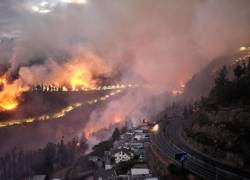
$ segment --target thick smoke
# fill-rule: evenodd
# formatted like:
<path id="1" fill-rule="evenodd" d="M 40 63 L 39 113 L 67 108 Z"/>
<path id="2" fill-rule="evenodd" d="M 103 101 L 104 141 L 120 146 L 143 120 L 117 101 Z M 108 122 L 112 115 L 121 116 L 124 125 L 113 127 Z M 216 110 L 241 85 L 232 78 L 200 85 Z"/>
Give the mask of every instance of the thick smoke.
<path id="1" fill-rule="evenodd" d="M 76 63 L 80 51 L 81 62 L 97 75 L 103 74 L 110 75 L 120 70 L 122 76 L 121 81 L 132 82 L 142 81 L 150 86 L 151 90 L 143 90 L 139 93 L 128 93 L 120 99 L 110 103 L 102 112 L 92 112 L 89 123 L 86 127 L 89 128 L 101 123 L 107 126 L 111 123 L 114 115 L 121 114 L 120 116 L 134 119 L 149 118 L 152 112 L 140 111 L 143 106 L 148 105 L 146 109 L 150 109 L 150 100 L 145 100 L 160 93 L 180 87 L 180 82 L 185 82 L 190 79 L 192 75 L 214 58 L 236 49 L 241 46 L 249 43 L 249 32 L 250 4 L 249 0 L 181 0 L 177 1 L 171 0 L 101 0 L 89 0 L 88 5 L 65 5 L 59 4 L 54 7 L 51 13 L 41 14 L 33 12 L 26 6 L 33 2 L 27 0 L 11 10 L 21 14 L 20 19 L 14 18 L 13 23 L 18 22 L 20 32 L 11 57 L 6 60 L 10 73 L 18 74 L 22 81 L 30 85 L 39 81 L 59 81 L 57 77 L 58 71 L 63 74 L 68 65 Z M 15 7 L 15 1 L 11 0 L 8 4 Z M 89 58 L 88 54 L 91 54 L 98 58 Z M 160 103 L 158 110 L 163 108 Z M 25 10 L 21 8 L 22 4 Z"/>

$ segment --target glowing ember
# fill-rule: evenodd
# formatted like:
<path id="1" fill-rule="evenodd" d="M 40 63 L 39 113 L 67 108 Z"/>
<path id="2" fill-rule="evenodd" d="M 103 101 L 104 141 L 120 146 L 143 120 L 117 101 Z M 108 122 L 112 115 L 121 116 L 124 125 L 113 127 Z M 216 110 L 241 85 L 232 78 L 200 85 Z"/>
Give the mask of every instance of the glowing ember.
<path id="1" fill-rule="evenodd" d="M 177 96 L 182 93 L 180 92 L 182 91 L 176 90 L 172 90 L 172 94 L 173 96 Z"/>
<path id="2" fill-rule="evenodd" d="M 114 120 L 115 123 L 120 123 L 122 121 L 120 117 L 115 117 Z"/>
<path id="3" fill-rule="evenodd" d="M 2 76 L 4 77 L 0 77 L 0 85 L 4 86 L 5 84 L 6 86 L 7 82 L 6 76 Z"/>
<path id="4" fill-rule="evenodd" d="M 90 139 L 88 138 L 92 137 L 93 133 L 96 132 L 96 129 L 92 128 L 87 129 L 89 130 L 85 130 L 84 134 L 86 139 Z"/>
<path id="5" fill-rule="evenodd" d="M 185 83 L 181 81 L 179 84 L 180 84 L 181 89 L 185 89 L 186 85 Z"/>

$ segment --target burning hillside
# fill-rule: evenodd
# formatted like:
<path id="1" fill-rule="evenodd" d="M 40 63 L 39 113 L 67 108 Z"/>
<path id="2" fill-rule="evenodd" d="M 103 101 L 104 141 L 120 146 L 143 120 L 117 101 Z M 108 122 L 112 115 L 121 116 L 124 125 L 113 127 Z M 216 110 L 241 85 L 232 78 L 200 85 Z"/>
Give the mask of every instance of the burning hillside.
<path id="1" fill-rule="evenodd" d="M 39 83 L 50 85 L 52 84 L 65 90 L 69 89 L 73 91 L 93 89 L 97 86 L 98 78 L 94 78 L 100 75 L 108 74 L 110 71 L 107 65 L 102 63 L 103 61 L 96 55 L 92 53 L 88 53 L 85 57 L 74 57 L 65 61 L 64 63 L 58 63 L 55 61 L 49 60 L 45 64 L 41 64 L 32 66 L 24 66 L 19 69 L 18 73 L 18 77 L 14 80 L 8 80 L 7 74 L 12 74 L 9 71 L 0 77 L 0 84 L 1 88 L 0 95 L 0 111 L 9 111 L 14 109 L 18 106 L 19 102 L 19 98 L 22 93 L 30 89 L 31 86 L 34 86 Z"/>
<path id="2" fill-rule="evenodd" d="M 0 95 L 0 112 L 3 111 L 9 111 L 15 109 L 18 105 L 19 98 L 22 93 L 23 92 L 27 90 L 28 89 L 24 86 L 20 84 L 20 81 L 16 81 L 13 83 L 8 82 L 7 76 L 3 75 L 5 76 L 0 77 L 0 84 L 1 88 Z"/>

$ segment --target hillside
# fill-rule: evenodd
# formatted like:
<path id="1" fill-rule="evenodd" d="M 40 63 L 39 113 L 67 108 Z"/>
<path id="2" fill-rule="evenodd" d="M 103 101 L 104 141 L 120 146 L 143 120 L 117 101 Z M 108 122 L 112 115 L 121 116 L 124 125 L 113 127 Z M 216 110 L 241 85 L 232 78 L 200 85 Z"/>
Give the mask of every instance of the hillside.
<path id="1" fill-rule="evenodd" d="M 225 67 L 221 68 L 214 81 L 214 85 L 210 91 L 208 97 L 204 98 L 190 106 L 187 106 L 184 111 L 184 117 L 188 120 L 185 128 L 182 134 L 185 140 L 193 147 L 225 163 L 242 169 L 249 170 L 250 168 L 250 57 L 234 64 L 229 67 Z"/>
<path id="2" fill-rule="evenodd" d="M 180 100 L 188 102 L 192 101 L 193 102 L 200 99 L 202 97 L 206 97 L 208 96 L 211 89 L 214 85 L 214 80 L 218 73 L 220 69 L 224 66 L 229 67 L 227 68 L 232 69 L 236 60 L 240 60 L 242 58 L 246 56 L 248 56 L 249 51 L 241 51 L 237 50 L 236 52 L 216 58 L 213 60 L 200 71 L 193 76 L 187 83 L 182 95 L 181 94 Z"/>

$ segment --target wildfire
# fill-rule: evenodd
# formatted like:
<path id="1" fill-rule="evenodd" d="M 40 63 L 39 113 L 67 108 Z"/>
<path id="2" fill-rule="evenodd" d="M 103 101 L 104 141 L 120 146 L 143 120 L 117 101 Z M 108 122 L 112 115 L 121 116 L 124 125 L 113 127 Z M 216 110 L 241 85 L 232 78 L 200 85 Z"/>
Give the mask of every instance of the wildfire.
<path id="1" fill-rule="evenodd" d="M 18 106 L 18 102 L 16 96 L 17 98 L 16 94 L 9 93 L 7 92 L 3 92 L 5 93 L 1 93 L 0 98 L 0 103 L 1 109 L 7 110 L 11 110 L 16 108 Z"/>
<path id="2" fill-rule="evenodd" d="M 77 58 L 73 60 L 72 59 L 71 64 L 66 64 L 65 66 L 66 72 L 66 76 L 63 77 L 66 79 L 63 79 L 59 77 L 58 81 L 62 84 L 70 85 L 70 89 L 74 91 L 84 90 L 88 89 L 95 88 L 96 84 L 96 82 L 93 77 L 95 73 L 95 69 L 85 62 L 83 62 L 81 58 L 77 59 Z M 95 58 L 97 57 L 92 57 Z"/>
<path id="3" fill-rule="evenodd" d="M 172 90 L 172 94 L 173 96 L 177 96 L 183 94 L 183 93 L 185 89 L 186 85 L 182 80 L 181 82 L 180 80 L 178 89 L 176 89 Z"/>
<path id="4" fill-rule="evenodd" d="M 179 84 L 181 89 L 183 89 L 181 90 L 185 89 L 186 85 L 182 80 Z"/>
<path id="5" fill-rule="evenodd" d="M 7 84 L 7 80 L 6 76 L 2 76 L 4 77 L 0 77 L 0 85 L 3 86 Z"/>
<path id="6" fill-rule="evenodd" d="M 92 136 L 95 131 L 96 133 L 96 129 L 92 128 L 91 128 L 87 130 L 85 130 L 84 134 L 86 139 L 88 139 Z"/>
<path id="7" fill-rule="evenodd" d="M 177 90 L 172 90 L 172 95 L 175 96 L 179 96 L 177 95 L 181 94 L 181 92 Z"/>
<path id="8" fill-rule="evenodd" d="M 120 116 L 116 116 L 113 118 L 113 122 L 116 123 L 121 123 L 122 122 L 122 118 Z"/>
<path id="9" fill-rule="evenodd" d="M 9 84 L 6 76 L 5 75 L 1 77 L 0 78 L 0 84 L 2 88 L 0 92 L 0 111 L 7 111 L 15 109 L 18 105 L 19 104 L 18 99 L 18 98 L 24 90 L 24 88 L 20 88 L 22 87 L 17 84 L 19 84 L 18 81 L 16 81 L 13 83 Z"/>
<path id="10" fill-rule="evenodd" d="M 70 81 L 72 88 L 73 91 L 78 90 L 79 86 L 82 89 L 90 87 L 89 86 L 89 81 L 91 81 L 91 79 L 89 79 L 90 75 L 87 71 L 75 71 L 77 72 L 73 72 L 73 76 Z"/>
<path id="11" fill-rule="evenodd" d="M 101 101 L 105 96 L 105 100 L 109 99 L 109 98 L 122 92 L 121 90 L 114 90 L 115 91 L 111 91 L 107 98 L 107 95 L 102 96 L 97 99 L 75 103 L 64 108 L 60 110 L 60 111 L 53 114 L 46 114 L 36 117 L 30 117 L 22 119 L 14 119 L 6 121 L 0 122 L 0 128 L 12 126 L 17 125 L 25 124 L 29 124 L 34 122 L 41 121 L 58 120 L 66 116 L 66 114 L 67 114 L 75 109 L 88 104 L 88 105 L 95 104 Z M 85 136 L 88 140 L 96 131 L 100 130 L 100 126 L 98 129 L 98 127 L 92 128 L 94 127 L 90 127 L 85 130 Z"/>

